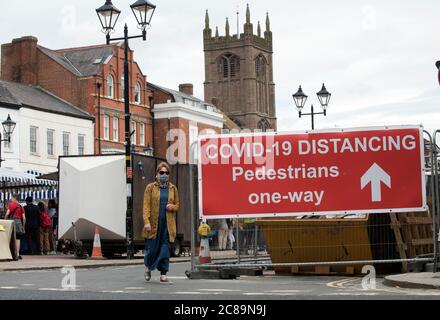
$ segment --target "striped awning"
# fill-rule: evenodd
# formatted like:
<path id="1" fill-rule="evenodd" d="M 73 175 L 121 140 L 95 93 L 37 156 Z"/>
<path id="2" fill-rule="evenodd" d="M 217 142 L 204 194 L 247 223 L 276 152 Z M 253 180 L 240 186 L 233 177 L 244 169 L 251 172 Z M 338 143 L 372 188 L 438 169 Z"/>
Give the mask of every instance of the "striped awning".
<path id="1" fill-rule="evenodd" d="M 5 202 L 9 201 L 15 193 L 20 195 L 20 200 L 23 201 L 30 195 L 35 201 L 42 200 L 56 199 L 58 196 L 58 182 L 53 180 L 38 179 L 36 175 L 14 171 L 9 169 L 0 168 L 0 201 Z"/>
<path id="2" fill-rule="evenodd" d="M 23 173 L 7 169 L 0 168 L 0 182 L 1 186 L 5 187 L 24 186 L 34 185 L 41 186 L 57 186 L 57 181 L 42 179 L 37 179 L 37 176 L 33 175 L 34 174 Z"/>

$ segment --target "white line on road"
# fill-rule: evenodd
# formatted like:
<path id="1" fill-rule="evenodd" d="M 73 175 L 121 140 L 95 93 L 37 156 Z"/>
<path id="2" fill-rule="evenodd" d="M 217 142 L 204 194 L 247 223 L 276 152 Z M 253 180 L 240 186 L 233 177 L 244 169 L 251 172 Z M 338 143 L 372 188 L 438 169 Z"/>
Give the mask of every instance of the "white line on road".
<path id="1" fill-rule="evenodd" d="M 34 286 L 34 284 L 23 284 L 20 286 Z"/>
<path id="2" fill-rule="evenodd" d="M 3 286 L 5 287 L 0 287 L 0 289 L 10 290 L 14 289 L 18 289 L 18 287 L 8 286 Z"/>
<path id="3" fill-rule="evenodd" d="M 205 294 L 207 293 L 199 292 L 175 292 L 172 294 L 187 295 L 200 295 Z"/>
<path id="4" fill-rule="evenodd" d="M 37 290 L 42 291 L 67 291 L 65 292 L 71 291 L 75 291 L 78 289 L 76 288 L 67 289 L 59 288 L 40 288 Z"/>
<path id="5" fill-rule="evenodd" d="M 234 289 L 198 289 L 198 291 L 211 292 L 239 292 L 242 290 Z"/>
<path id="6" fill-rule="evenodd" d="M 268 291 L 268 293 L 297 293 L 312 292 L 312 290 L 270 290 L 272 291 Z"/>

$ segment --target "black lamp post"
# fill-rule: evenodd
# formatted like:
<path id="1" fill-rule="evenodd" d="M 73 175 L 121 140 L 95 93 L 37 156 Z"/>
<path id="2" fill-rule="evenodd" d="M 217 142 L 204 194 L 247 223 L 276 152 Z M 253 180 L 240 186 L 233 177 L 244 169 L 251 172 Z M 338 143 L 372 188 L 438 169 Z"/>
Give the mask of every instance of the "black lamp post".
<path id="1" fill-rule="evenodd" d="M 120 38 L 111 38 L 110 35 L 114 30 L 117 21 L 121 13 L 113 4 L 111 0 L 106 0 L 105 4 L 96 10 L 102 26 L 103 31 L 106 35 L 106 40 L 108 45 L 112 41 L 124 41 L 124 51 L 125 55 L 124 64 L 124 91 L 125 113 L 125 144 L 126 166 L 127 180 L 126 178 L 127 188 L 127 201 L 126 224 L 127 248 L 127 258 L 131 260 L 134 256 L 133 235 L 133 210 L 132 187 L 132 167 L 131 144 L 130 121 L 131 116 L 130 112 L 129 93 L 129 59 L 128 55 L 129 45 L 129 39 L 140 38 L 146 40 L 147 29 L 150 25 L 151 20 L 155 10 L 156 6 L 146 0 L 139 0 L 130 6 L 137 21 L 138 25 L 142 32 L 142 35 L 132 36 L 128 36 L 128 28 L 126 23 L 124 30 L 124 37 Z"/>
<path id="2" fill-rule="evenodd" d="M 12 122 L 10 115 L 8 114 L 7 120 L 5 120 L 2 124 L 4 131 L 5 132 L 7 137 L 4 139 L 2 138 L 2 134 L 0 131 L 0 166 L 1 168 L 1 163 L 5 161 L 6 160 L 1 159 L 1 154 L 2 142 L 6 142 L 10 143 L 11 141 L 11 136 L 16 126 L 16 124 L 13 120 Z"/>
<path id="3" fill-rule="evenodd" d="M 316 115 L 323 114 L 325 117 L 327 114 L 327 109 L 330 101 L 331 95 L 327 90 L 323 84 L 322 88 L 317 94 L 319 100 L 322 108 L 324 112 L 314 112 L 314 107 L 315 106 L 311 105 L 311 113 L 302 113 L 302 109 L 303 109 L 307 100 L 308 96 L 303 93 L 301 86 L 299 88 L 298 92 L 293 95 L 293 98 L 299 113 L 300 118 L 305 115 L 310 115 L 312 120 L 312 130 L 314 130 L 314 116 Z"/>

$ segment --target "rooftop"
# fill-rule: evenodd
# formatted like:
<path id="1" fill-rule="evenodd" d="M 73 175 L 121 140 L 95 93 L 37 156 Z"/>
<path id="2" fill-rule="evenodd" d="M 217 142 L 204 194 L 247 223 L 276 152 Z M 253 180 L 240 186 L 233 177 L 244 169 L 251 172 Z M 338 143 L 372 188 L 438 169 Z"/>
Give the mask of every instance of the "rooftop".
<path id="1" fill-rule="evenodd" d="M 27 85 L 6 81 L 0 81 L 0 107 L 2 104 L 17 108 L 26 107 L 46 112 L 54 113 L 68 116 L 90 120 L 95 120 L 90 114 L 62 99 L 56 96 L 42 88 L 37 86 Z"/>

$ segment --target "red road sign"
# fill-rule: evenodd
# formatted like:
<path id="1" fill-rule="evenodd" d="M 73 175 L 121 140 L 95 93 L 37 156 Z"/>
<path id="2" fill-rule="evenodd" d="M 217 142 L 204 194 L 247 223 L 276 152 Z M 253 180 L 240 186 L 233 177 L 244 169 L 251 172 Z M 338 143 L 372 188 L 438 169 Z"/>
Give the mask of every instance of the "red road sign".
<path id="1" fill-rule="evenodd" d="M 308 214 L 318 214 L 370 213 L 426 211 L 426 205 L 423 128 L 414 126 L 352 129 L 340 129 L 299 133 L 277 133 L 204 136 L 200 138 L 198 159 L 199 175 L 199 203 L 201 215 L 205 218 L 293 216 Z"/>

